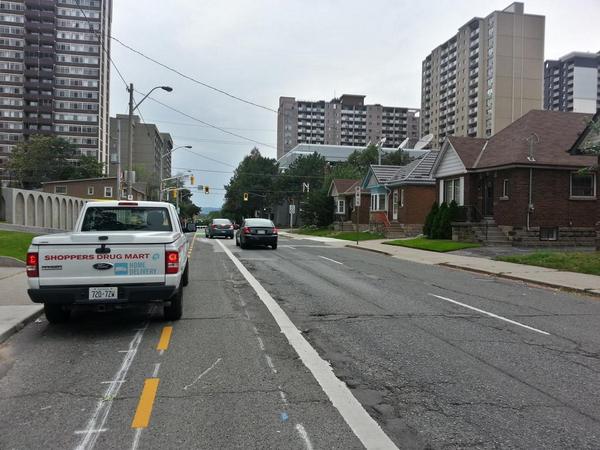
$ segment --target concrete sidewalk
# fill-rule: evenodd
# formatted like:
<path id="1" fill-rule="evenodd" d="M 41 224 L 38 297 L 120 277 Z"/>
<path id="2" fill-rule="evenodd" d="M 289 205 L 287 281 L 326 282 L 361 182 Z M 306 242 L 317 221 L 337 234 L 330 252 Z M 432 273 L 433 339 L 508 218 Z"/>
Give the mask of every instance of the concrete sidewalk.
<path id="1" fill-rule="evenodd" d="M 0 344 L 7 339 L 13 334 L 21 329 L 29 322 L 36 319 L 41 313 L 43 309 L 42 305 L 32 303 L 27 294 L 27 283 L 25 271 L 25 267 L 0 267 Z"/>
<path id="2" fill-rule="evenodd" d="M 563 271 L 548 268 L 505 262 L 471 256 L 458 255 L 450 253 L 442 253 L 384 244 L 387 240 L 371 240 L 369 241 L 362 241 L 357 245 L 344 240 L 345 247 L 372 251 L 400 259 L 431 265 L 439 265 L 482 273 L 509 279 L 524 281 L 554 288 L 600 296 L 600 276 Z M 321 240 L 321 242 L 329 242 L 330 238 L 311 237 L 315 240 Z M 306 238 L 302 235 L 294 234 L 289 237 Z"/>

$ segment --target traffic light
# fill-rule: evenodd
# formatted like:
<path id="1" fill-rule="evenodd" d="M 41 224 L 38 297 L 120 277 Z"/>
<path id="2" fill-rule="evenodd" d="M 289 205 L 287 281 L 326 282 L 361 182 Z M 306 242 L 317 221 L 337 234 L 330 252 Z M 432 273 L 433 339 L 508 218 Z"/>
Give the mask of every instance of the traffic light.
<path id="1" fill-rule="evenodd" d="M 190 177 L 190 183 L 191 185 L 195 185 L 195 177 L 196 176 L 192 175 Z"/>
<path id="2" fill-rule="evenodd" d="M 249 195 L 246 191 L 243 195 L 243 199 L 244 201 L 248 201 L 249 197 Z"/>
<path id="3" fill-rule="evenodd" d="M 177 198 L 177 190 L 173 190 L 171 191 L 172 195 L 172 198 L 175 199 Z"/>
<path id="4" fill-rule="evenodd" d="M 209 186 L 204 186 L 204 192 L 205 194 L 209 194 Z"/>

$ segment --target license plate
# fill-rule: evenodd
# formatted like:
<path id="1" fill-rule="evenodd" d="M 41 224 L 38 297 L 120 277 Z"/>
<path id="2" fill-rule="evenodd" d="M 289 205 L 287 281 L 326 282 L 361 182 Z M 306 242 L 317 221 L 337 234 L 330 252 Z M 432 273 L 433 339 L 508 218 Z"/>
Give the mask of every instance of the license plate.
<path id="1" fill-rule="evenodd" d="M 266 234 L 266 230 L 259 230 L 258 229 L 257 234 Z"/>
<path id="2" fill-rule="evenodd" d="M 90 287 L 89 290 L 89 300 L 97 300 L 114 299 L 118 299 L 118 287 Z"/>

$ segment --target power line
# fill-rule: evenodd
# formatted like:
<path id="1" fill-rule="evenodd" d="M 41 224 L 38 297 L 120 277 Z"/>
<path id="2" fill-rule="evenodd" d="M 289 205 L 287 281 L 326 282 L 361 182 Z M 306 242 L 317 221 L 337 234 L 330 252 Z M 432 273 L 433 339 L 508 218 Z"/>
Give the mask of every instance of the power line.
<path id="1" fill-rule="evenodd" d="M 216 129 L 222 132 L 245 140 L 253 143 L 274 149 L 276 149 L 276 147 L 266 143 L 235 133 L 229 131 L 225 129 L 215 125 L 209 123 L 195 117 L 182 111 L 153 98 L 152 96 L 148 96 L 147 98 L 157 103 L 166 108 L 207 126 L 211 128 Z M 137 93 L 144 95 L 144 94 L 136 90 Z"/>
<path id="2" fill-rule="evenodd" d="M 293 175 L 285 173 L 276 174 L 254 173 L 248 172 L 244 172 L 244 174 L 256 176 L 260 176 L 281 177 L 293 178 L 308 179 L 322 179 L 326 176 L 312 175 Z M 223 174 L 233 174 L 235 171 L 223 171 L 207 169 L 193 168 L 173 167 L 174 170 L 190 170 L 196 172 L 201 172 Z"/>
<path id="3" fill-rule="evenodd" d="M 249 144 L 245 141 L 241 141 L 223 140 L 204 138 L 198 138 L 186 136 L 176 135 L 171 136 L 177 139 L 183 139 L 192 141 L 196 142 L 211 143 L 219 144 L 236 145 L 243 145 L 247 146 Z"/>
<path id="4" fill-rule="evenodd" d="M 170 121 L 156 120 L 151 120 L 151 122 L 170 124 L 196 127 L 205 128 L 211 128 L 204 125 L 200 125 L 191 123 L 181 122 Z M 248 128 L 224 127 L 220 127 L 227 130 L 250 131 L 272 132 L 276 132 L 278 130 L 272 129 Z"/>
<path id="5" fill-rule="evenodd" d="M 184 147 L 183 150 L 184 150 L 193 154 L 214 162 L 231 167 L 235 168 L 235 166 L 231 165 L 231 164 L 220 161 L 201 154 L 193 151 Z"/>
<path id="6" fill-rule="evenodd" d="M 158 61 L 157 60 L 126 44 L 114 36 L 110 37 L 124 47 L 150 61 L 164 68 L 173 72 L 186 79 L 227 96 L 231 98 L 250 105 L 272 112 L 277 113 L 277 110 L 256 103 L 242 98 L 223 90 L 208 84 L 190 76 L 185 74 L 178 70 Z"/>

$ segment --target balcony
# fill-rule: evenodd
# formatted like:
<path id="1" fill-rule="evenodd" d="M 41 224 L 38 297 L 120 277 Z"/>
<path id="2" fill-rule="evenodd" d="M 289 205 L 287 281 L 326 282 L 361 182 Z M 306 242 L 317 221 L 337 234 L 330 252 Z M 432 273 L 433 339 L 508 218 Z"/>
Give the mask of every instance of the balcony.
<path id="1" fill-rule="evenodd" d="M 471 89 L 469 89 L 469 97 L 477 97 L 478 93 L 478 90 L 473 88 Z"/>
<path id="2" fill-rule="evenodd" d="M 24 35 L 25 42 L 32 43 L 44 45 L 55 45 L 55 37 L 53 33 L 42 34 L 36 33 L 28 33 Z"/>
<path id="3" fill-rule="evenodd" d="M 476 48 L 476 49 L 471 50 L 469 53 L 469 57 L 471 58 L 478 57 L 479 53 L 479 49 Z"/>
<path id="4" fill-rule="evenodd" d="M 29 20 L 36 20 L 36 19 L 40 22 L 50 22 L 54 20 L 55 15 L 53 10 L 27 9 L 24 12 L 25 17 Z"/>
<path id="5" fill-rule="evenodd" d="M 30 32 L 46 33 L 50 33 L 55 31 L 55 27 L 54 23 L 42 22 L 25 22 L 25 29 Z"/>
<path id="6" fill-rule="evenodd" d="M 475 107 L 473 107 L 468 110 L 468 115 L 471 116 L 476 116 L 478 112 L 478 109 Z"/>

